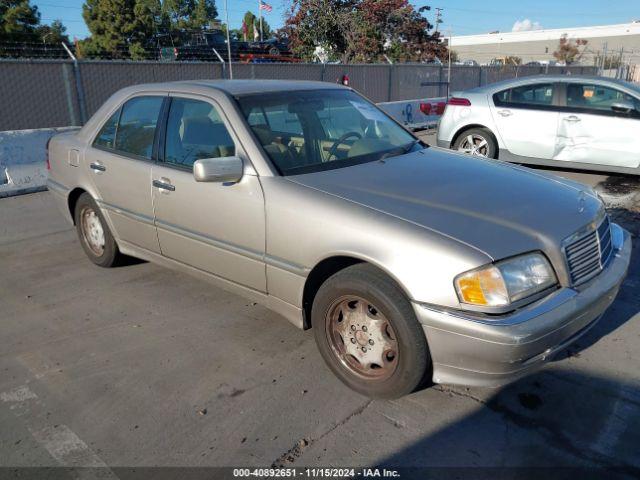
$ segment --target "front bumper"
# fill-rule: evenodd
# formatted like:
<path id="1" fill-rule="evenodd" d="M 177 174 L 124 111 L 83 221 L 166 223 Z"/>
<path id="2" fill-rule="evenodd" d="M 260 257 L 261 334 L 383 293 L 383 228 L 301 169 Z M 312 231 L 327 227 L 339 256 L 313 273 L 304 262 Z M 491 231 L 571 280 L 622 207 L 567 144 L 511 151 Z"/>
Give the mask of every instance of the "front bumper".
<path id="1" fill-rule="evenodd" d="M 436 145 L 441 148 L 448 149 L 450 148 L 451 144 L 452 143 L 446 140 L 438 139 L 436 141 Z"/>
<path id="2" fill-rule="evenodd" d="M 433 363 L 433 382 L 438 383 L 477 386 L 498 386 L 512 381 L 528 374 L 541 366 L 555 354 L 585 334 L 601 317 L 614 300 L 626 275 L 631 255 L 631 239 L 629 233 L 623 230 L 623 242 L 606 268 L 590 282 L 575 289 L 562 288 L 545 298 L 508 315 L 492 320 L 457 311 L 453 312 L 414 302 L 414 309 L 427 337 Z"/>

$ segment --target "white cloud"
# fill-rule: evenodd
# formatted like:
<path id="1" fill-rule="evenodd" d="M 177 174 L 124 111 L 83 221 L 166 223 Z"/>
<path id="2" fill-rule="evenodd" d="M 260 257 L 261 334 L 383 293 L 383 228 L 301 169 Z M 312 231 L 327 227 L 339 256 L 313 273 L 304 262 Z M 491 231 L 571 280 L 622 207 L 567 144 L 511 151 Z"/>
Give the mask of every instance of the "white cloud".
<path id="1" fill-rule="evenodd" d="M 524 20 L 519 20 L 515 22 L 512 28 L 512 31 L 515 32 L 525 31 L 540 30 L 544 27 L 538 22 L 533 22 L 529 19 L 522 19 Z"/>

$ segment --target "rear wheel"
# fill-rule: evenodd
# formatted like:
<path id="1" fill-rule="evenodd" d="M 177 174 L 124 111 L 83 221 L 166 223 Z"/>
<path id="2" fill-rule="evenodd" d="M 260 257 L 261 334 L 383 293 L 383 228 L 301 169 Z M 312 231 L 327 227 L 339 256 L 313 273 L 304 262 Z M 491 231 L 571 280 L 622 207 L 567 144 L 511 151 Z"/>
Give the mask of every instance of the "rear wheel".
<path id="1" fill-rule="evenodd" d="M 497 144 L 493 135 L 489 130 L 482 128 L 474 128 L 464 131 L 459 135 L 454 143 L 453 149 L 463 153 L 488 158 L 497 158 Z"/>
<path id="2" fill-rule="evenodd" d="M 312 322 L 316 342 L 325 362 L 341 381 L 354 390 L 364 395 L 375 398 L 397 398 L 412 392 L 420 384 L 430 364 L 430 358 L 424 333 L 416 318 L 410 303 L 398 286 L 381 271 L 370 265 L 358 264 L 340 271 L 326 281 L 320 288 L 314 300 L 312 311 Z"/>
<path id="3" fill-rule="evenodd" d="M 111 267 L 117 265 L 122 256 L 101 212 L 93 198 L 87 193 L 83 193 L 78 199 L 75 208 L 75 220 L 78 236 L 85 252 L 91 261 L 97 265 L 104 267 Z"/>

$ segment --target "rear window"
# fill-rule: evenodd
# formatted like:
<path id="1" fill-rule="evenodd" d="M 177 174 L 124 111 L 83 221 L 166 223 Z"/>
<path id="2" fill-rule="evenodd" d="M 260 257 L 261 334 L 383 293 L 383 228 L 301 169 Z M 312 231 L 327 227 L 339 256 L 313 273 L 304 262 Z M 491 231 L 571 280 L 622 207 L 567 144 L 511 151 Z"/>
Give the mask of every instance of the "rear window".
<path id="1" fill-rule="evenodd" d="M 549 106 L 553 105 L 554 87 L 553 83 L 544 83 L 540 84 L 535 84 L 516 87 L 499 92 L 494 95 L 494 102 L 496 106 L 526 107 Z"/>
<path id="2" fill-rule="evenodd" d="M 160 96 L 144 96 L 134 98 L 125 103 L 122 109 L 115 140 L 115 149 L 121 152 L 149 159 L 151 158 L 152 150 L 156 127 L 159 115 L 164 98 Z"/>
<path id="3" fill-rule="evenodd" d="M 94 146 L 97 146 L 108 149 L 115 149 L 115 139 L 118 120 L 120 115 L 121 109 L 119 108 L 107 121 L 103 126 L 99 133 L 94 142 Z"/>

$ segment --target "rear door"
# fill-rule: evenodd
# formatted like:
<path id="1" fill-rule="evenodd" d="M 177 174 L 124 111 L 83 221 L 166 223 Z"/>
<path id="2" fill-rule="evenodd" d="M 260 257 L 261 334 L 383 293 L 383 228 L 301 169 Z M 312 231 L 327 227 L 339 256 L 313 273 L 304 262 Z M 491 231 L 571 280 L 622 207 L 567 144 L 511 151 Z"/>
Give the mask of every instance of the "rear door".
<path id="1" fill-rule="evenodd" d="M 163 133 L 164 147 L 159 150 L 158 163 L 154 165 L 149 187 L 153 184 L 153 197 L 155 209 L 155 221 L 162 255 L 257 291 L 266 292 L 266 267 L 264 262 L 265 242 L 265 214 L 263 193 L 258 177 L 248 163 L 235 134 L 217 104 L 208 98 L 186 95 L 172 95 Z M 197 159 L 225 157 L 239 155 L 245 159 L 245 174 L 238 183 L 195 182 L 192 165 Z"/>
<path id="2" fill-rule="evenodd" d="M 619 167 L 637 168 L 640 163 L 640 99 L 613 87 L 601 85 L 596 82 L 569 82 L 562 85 L 566 89 L 563 94 L 564 102 L 558 129 L 558 150 L 555 158 L 558 160 Z M 629 112 L 616 111 L 615 104 L 629 104 L 635 108 Z"/>
<path id="3" fill-rule="evenodd" d="M 159 252 L 157 236 L 153 221 L 153 211 L 151 181 L 153 150 L 159 117 L 166 94 L 136 96 L 126 101 L 104 124 L 91 145 L 85 152 L 85 163 L 99 196 L 96 200 L 109 219 L 118 238 L 153 252 Z"/>
<path id="4" fill-rule="evenodd" d="M 559 115 L 556 94 L 556 85 L 551 82 L 545 82 L 509 88 L 494 94 L 491 103 L 492 116 L 498 129 L 497 133 L 506 149 L 512 154 L 520 156 L 544 159 L 550 159 L 554 157 Z"/>

